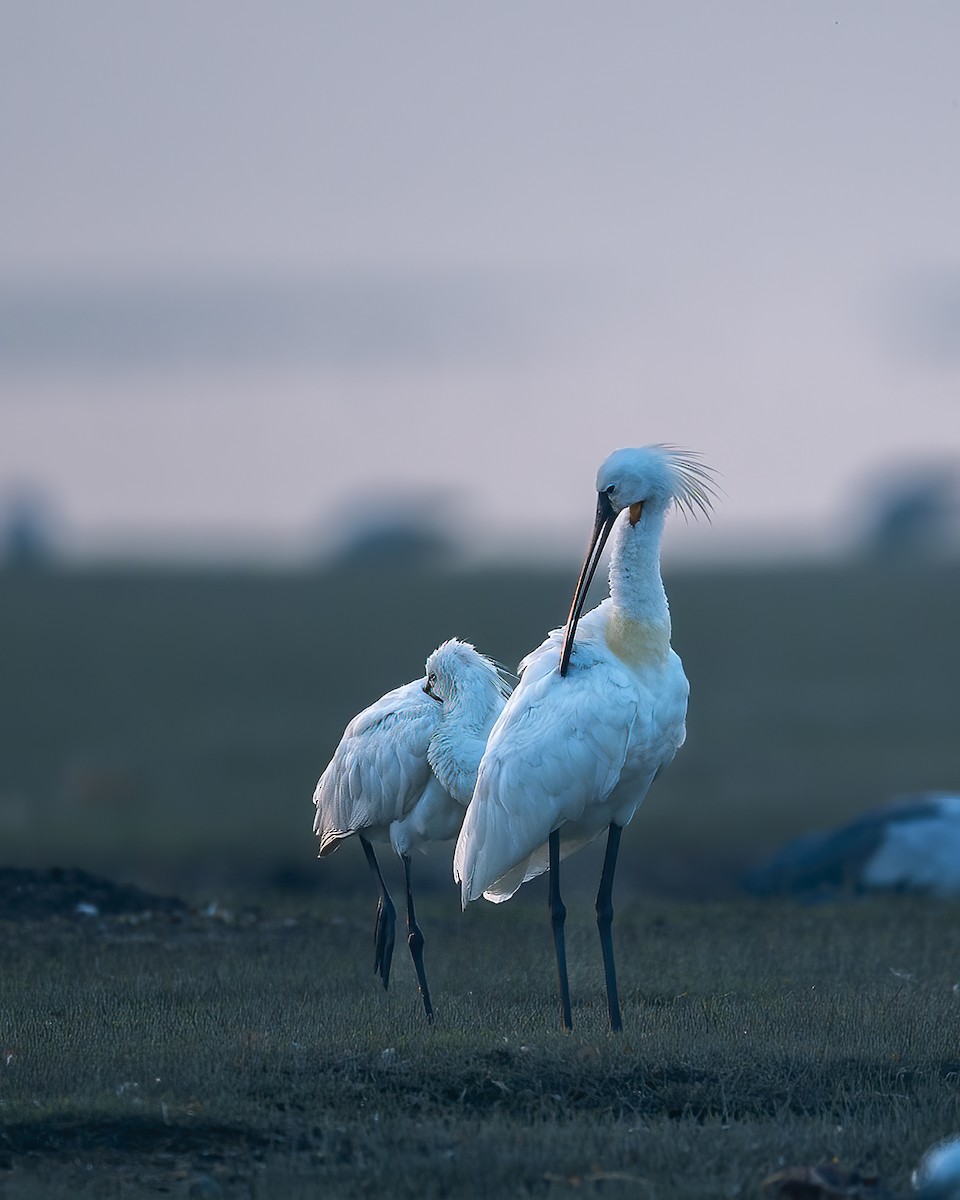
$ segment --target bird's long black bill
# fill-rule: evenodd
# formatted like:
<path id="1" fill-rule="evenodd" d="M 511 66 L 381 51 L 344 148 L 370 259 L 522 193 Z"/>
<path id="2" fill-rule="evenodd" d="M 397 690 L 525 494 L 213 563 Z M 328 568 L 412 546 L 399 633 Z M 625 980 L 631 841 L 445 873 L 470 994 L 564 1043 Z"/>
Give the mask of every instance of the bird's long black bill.
<path id="1" fill-rule="evenodd" d="M 574 594 L 564 634 L 559 669 L 560 676 L 566 676 L 574 642 L 576 628 L 579 621 L 588 591 L 607 540 L 611 531 L 617 515 L 605 493 L 599 493 L 595 525 Z"/>

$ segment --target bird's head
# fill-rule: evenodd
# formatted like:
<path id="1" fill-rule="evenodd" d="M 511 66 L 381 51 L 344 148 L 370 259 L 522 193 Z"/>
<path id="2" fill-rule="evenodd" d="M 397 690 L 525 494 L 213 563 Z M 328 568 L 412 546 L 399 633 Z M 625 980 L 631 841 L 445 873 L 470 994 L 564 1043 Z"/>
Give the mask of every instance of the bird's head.
<path id="1" fill-rule="evenodd" d="M 449 639 L 432 652 L 425 663 L 426 678 L 423 689 L 426 694 L 441 703 L 455 699 L 469 690 L 480 692 L 491 691 L 499 695 L 507 695 L 509 690 L 495 662 L 480 653 L 469 643 L 456 639 Z"/>
<path id="2" fill-rule="evenodd" d="M 686 515 L 703 515 L 709 518 L 716 492 L 713 473 L 696 454 L 670 446 L 658 444 L 643 447 L 617 449 L 602 462 L 597 475 L 597 505 L 594 529 L 572 602 L 561 651 L 560 674 L 565 675 L 568 667 L 576 628 L 588 590 L 613 524 L 621 512 L 628 510 L 630 523 L 635 526 L 645 517 L 663 516 L 673 503 Z"/>
<path id="3" fill-rule="evenodd" d="M 611 522 L 623 509 L 630 509 L 630 520 L 635 525 L 645 509 L 664 513 L 673 502 L 685 514 L 709 516 L 715 492 L 712 471 L 693 453 L 662 445 L 614 450 L 602 463 L 597 474 L 598 505 Z"/>

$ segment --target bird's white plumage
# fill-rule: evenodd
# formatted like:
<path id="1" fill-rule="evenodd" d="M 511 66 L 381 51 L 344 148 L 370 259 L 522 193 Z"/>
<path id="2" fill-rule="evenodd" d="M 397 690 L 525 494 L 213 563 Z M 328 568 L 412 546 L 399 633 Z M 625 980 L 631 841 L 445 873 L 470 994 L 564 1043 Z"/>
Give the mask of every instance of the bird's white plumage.
<path id="1" fill-rule="evenodd" d="M 944 796 L 931 801 L 932 810 L 928 816 L 911 819 L 891 819 L 884 828 L 880 845 L 864 865 L 861 874 L 861 885 L 867 889 L 900 889 L 945 896 L 960 894 L 960 797 Z"/>
<path id="2" fill-rule="evenodd" d="M 510 898 L 521 884 L 548 869 L 548 836 L 559 828 L 561 856 L 570 853 L 607 830 L 611 822 L 623 826 L 631 819 L 658 771 L 669 763 L 684 739 L 688 686 L 679 657 L 671 650 L 669 614 L 659 572 L 659 547 L 666 510 L 681 499 L 687 509 L 709 505 L 709 474 L 696 459 L 661 446 L 614 452 L 599 470 L 598 489 L 621 514 L 615 527 L 610 569 L 611 597 L 581 619 L 567 674 L 561 677 L 558 668 L 563 630 L 556 630 L 521 663 L 521 680 L 493 729 L 479 771 L 476 790 L 457 843 L 453 865 L 465 904 L 481 895 L 496 903 Z"/>
<path id="3" fill-rule="evenodd" d="M 927 1150 L 918 1166 L 912 1174 L 911 1180 L 919 1200 L 960 1200 L 960 1137 L 954 1136 L 939 1143 Z"/>
<path id="4" fill-rule="evenodd" d="M 658 770 L 672 759 L 683 740 L 688 685 L 676 654 L 638 671 L 627 668 L 607 646 L 603 635 L 610 615 L 609 600 L 582 619 L 568 675 L 562 678 L 556 670 L 563 630 L 554 630 L 541 646 L 524 660 L 520 683 L 492 731 L 480 767 L 476 792 L 481 802 L 472 804 L 456 849 L 454 868 L 466 902 L 481 895 L 494 902 L 508 900 L 523 883 L 546 871 L 548 863 L 547 842 L 552 829 L 561 828 L 561 857 L 565 857 L 606 831 L 611 822 L 628 824 Z"/>
<path id="5" fill-rule="evenodd" d="M 320 778 L 313 797 L 316 808 L 314 831 L 319 839 L 320 857 L 332 851 L 340 840 L 364 829 L 374 837 L 382 839 L 391 824 L 403 818 L 420 799 L 432 774 L 427 758 L 427 747 L 440 722 L 440 706 L 423 693 L 423 680 L 416 680 L 388 692 L 350 721 L 331 761 Z"/>
<path id="6" fill-rule="evenodd" d="M 462 848 L 455 867 L 470 899 L 482 892 L 496 902 L 508 899 L 522 883 L 546 870 L 546 842 L 552 829 L 564 824 L 562 851 L 568 853 L 607 827 L 602 813 L 622 771 L 630 733 L 638 716 L 638 697 L 616 665 L 594 658 L 590 672 L 579 669 L 589 652 L 582 645 L 569 680 L 561 681 L 555 670 L 560 638 L 551 636 L 540 650 L 527 658 L 516 703 L 494 728 L 479 772 L 478 787 L 485 800 L 470 829 L 477 852 L 468 858 Z M 583 714 L 594 706 L 599 691 L 614 719 L 601 723 L 584 722 Z M 529 803 L 520 806 L 509 801 L 523 790 Z"/>
<path id="7" fill-rule="evenodd" d="M 792 840 L 767 861 L 757 866 L 745 879 L 746 886 L 756 894 L 824 894 L 847 889 L 862 893 L 882 891 L 948 896 L 960 896 L 960 795 L 931 792 L 905 796 L 878 808 L 868 810 L 836 829 L 806 833 Z"/>
<path id="8" fill-rule="evenodd" d="M 488 731 L 504 705 L 507 688 L 495 665 L 468 644 L 451 638 L 428 658 L 426 678 L 438 698 L 426 693 L 424 677 L 390 691 L 351 720 L 312 797 L 316 808 L 314 827 L 321 857 L 333 851 L 342 839 L 361 832 L 372 840 L 389 840 L 401 856 L 428 840 L 445 840 L 456 835 L 472 789 Z"/>

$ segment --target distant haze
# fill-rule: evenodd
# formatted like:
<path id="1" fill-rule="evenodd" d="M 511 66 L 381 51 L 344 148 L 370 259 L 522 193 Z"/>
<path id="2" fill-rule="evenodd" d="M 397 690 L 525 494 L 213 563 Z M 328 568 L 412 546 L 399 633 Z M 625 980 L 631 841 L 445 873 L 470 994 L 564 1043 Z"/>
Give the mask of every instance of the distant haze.
<path id="1" fill-rule="evenodd" d="M 712 528 L 673 526 L 671 553 L 832 552 L 852 543 L 871 509 L 867 485 L 929 461 L 960 460 L 960 9 L 950 0 L 913 5 L 870 0 L 804 5 L 673 3 L 322 4 L 55 2 L 10 0 L 0 41 L 0 141 L 4 217 L 0 225 L 0 501 L 27 488 L 45 495 L 73 549 L 244 546 L 283 556 L 338 541 L 340 527 L 409 505 L 434 505 L 470 555 L 527 545 L 545 554 L 578 554 L 590 525 L 595 467 L 612 447 L 663 440 L 695 448 L 722 472 L 725 496 Z"/>

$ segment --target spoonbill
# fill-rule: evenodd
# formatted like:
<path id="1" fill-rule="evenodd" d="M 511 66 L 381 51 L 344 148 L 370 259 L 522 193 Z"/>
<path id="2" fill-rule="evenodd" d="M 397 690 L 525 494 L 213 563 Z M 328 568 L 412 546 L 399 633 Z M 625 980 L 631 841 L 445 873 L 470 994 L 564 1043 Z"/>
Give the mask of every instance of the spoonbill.
<path id="1" fill-rule="evenodd" d="M 427 659 L 425 676 L 392 690 L 353 718 L 316 787 L 314 831 L 319 840 L 318 858 L 331 854 L 346 838 L 357 835 L 379 890 L 375 927 L 375 971 L 388 988 L 395 938 L 396 911 L 385 882 L 371 841 L 388 839 L 405 866 L 407 939 L 426 1015 L 432 1021 L 433 1011 L 423 964 L 423 936 L 416 920 L 411 881 L 411 851 L 429 841 L 455 838 L 475 785 L 477 769 L 491 728 L 510 691 L 496 664 L 463 640 L 451 639 L 441 644 Z"/>
<path id="2" fill-rule="evenodd" d="M 912 1174 L 911 1181 L 917 1195 L 917 1200 L 960 1200 L 960 1137 L 955 1135 L 929 1148 Z"/>
<path id="3" fill-rule="evenodd" d="M 670 647 L 670 616 L 658 562 L 666 515 L 674 504 L 685 513 L 709 515 L 716 493 L 712 472 L 696 454 L 663 445 L 613 451 L 598 469 L 596 522 L 564 630 L 555 629 L 520 665 L 520 681 L 493 728 L 479 768 L 477 783 L 454 853 L 454 876 L 461 884 L 463 906 L 481 895 L 495 904 L 509 899 L 522 884 L 549 869 L 549 904 L 557 963 L 563 1027 L 572 1028 L 564 938 L 565 909 L 559 889 L 559 860 L 607 831 L 607 844 L 596 904 L 611 1030 L 622 1029 L 612 938 L 612 889 L 622 829 L 630 821 L 655 777 L 672 759 L 684 740 L 688 685 L 680 660 Z M 586 595 L 610 531 L 615 530 L 609 569 L 610 596 L 580 619 Z"/>
<path id="4" fill-rule="evenodd" d="M 863 813 L 837 830 L 810 832 L 790 841 L 776 855 L 750 872 L 744 881 L 748 890 L 760 895 L 790 894 L 798 896 L 826 895 L 846 891 L 860 893 L 890 892 L 925 894 L 946 897 L 960 895 L 960 794 L 942 793 L 921 793 Z"/>

